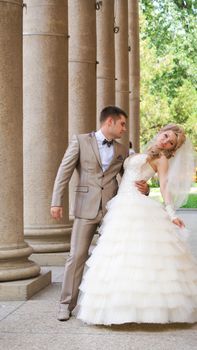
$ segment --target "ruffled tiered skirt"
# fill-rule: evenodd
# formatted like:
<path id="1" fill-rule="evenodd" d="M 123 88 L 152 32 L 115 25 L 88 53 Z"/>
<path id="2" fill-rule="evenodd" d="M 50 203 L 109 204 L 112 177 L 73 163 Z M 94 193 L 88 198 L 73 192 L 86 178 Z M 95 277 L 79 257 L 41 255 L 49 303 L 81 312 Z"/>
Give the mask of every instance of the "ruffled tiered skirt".
<path id="1" fill-rule="evenodd" d="M 140 323 L 197 322 L 197 265 L 188 248 L 186 243 L 180 239 L 178 230 L 170 221 L 161 204 L 149 198 L 142 195 L 131 196 L 131 194 L 120 193 L 108 203 L 108 210 L 100 229 L 101 236 L 96 247 L 87 262 L 88 269 L 83 278 L 80 288 L 80 295 L 78 301 L 78 318 L 89 324 L 100 324 L 107 325 L 133 322 Z"/>

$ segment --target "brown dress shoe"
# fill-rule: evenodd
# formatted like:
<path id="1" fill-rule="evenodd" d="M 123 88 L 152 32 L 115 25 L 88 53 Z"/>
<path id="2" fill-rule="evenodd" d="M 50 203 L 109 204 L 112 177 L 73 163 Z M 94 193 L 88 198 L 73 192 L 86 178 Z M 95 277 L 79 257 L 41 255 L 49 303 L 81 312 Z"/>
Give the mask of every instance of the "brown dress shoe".
<path id="1" fill-rule="evenodd" d="M 71 314 L 71 312 L 68 307 L 70 305 L 66 304 L 60 304 L 59 309 L 58 318 L 56 318 L 60 321 L 66 321 L 70 318 Z"/>

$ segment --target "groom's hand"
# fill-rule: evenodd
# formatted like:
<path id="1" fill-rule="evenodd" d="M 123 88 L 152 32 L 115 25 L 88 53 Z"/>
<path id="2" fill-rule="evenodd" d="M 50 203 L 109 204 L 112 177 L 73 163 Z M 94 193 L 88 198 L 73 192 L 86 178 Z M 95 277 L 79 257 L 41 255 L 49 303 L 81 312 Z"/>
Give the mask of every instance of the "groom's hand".
<path id="1" fill-rule="evenodd" d="M 142 194 L 147 195 L 148 195 L 150 190 L 148 184 L 147 185 L 146 181 L 142 180 L 140 181 L 136 181 L 135 184 L 137 188 Z"/>
<path id="2" fill-rule="evenodd" d="M 51 211 L 51 215 L 54 219 L 58 219 L 57 220 L 62 218 L 63 216 L 63 207 L 51 207 L 50 213 Z"/>

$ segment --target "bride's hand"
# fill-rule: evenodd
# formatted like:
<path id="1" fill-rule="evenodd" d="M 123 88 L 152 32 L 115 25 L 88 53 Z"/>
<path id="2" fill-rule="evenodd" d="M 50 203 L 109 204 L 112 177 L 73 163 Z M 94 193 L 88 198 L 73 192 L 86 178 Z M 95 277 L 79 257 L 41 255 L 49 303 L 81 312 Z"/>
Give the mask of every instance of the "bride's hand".
<path id="1" fill-rule="evenodd" d="M 180 219 L 178 218 L 176 218 L 171 221 L 176 225 L 181 228 L 185 227 L 185 226 L 184 222 Z"/>

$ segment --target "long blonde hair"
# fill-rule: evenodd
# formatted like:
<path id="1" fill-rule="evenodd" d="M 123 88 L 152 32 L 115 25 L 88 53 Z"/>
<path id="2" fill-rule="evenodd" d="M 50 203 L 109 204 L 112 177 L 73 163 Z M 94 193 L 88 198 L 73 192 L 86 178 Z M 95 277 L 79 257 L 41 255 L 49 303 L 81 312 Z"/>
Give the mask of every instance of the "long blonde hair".
<path id="1" fill-rule="evenodd" d="M 186 138 L 184 130 L 182 127 L 176 124 L 171 123 L 161 128 L 158 134 L 158 135 L 166 131 L 173 131 L 176 136 L 176 142 L 174 146 L 171 149 L 165 150 L 160 149 L 154 142 L 148 147 L 147 152 L 149 160 L 151 160 L 162 157 L 161 156 L 161 155 L 165 155 L 166 158 L 169 159 L 174 156 L 175 153 L 177 149 L 179 149 L 184 142 L 185 142 Z"/>

